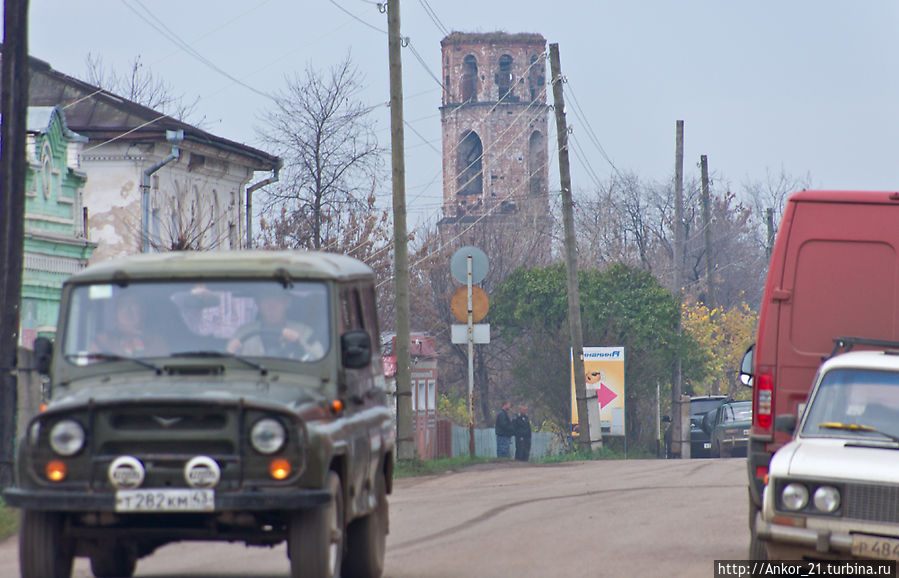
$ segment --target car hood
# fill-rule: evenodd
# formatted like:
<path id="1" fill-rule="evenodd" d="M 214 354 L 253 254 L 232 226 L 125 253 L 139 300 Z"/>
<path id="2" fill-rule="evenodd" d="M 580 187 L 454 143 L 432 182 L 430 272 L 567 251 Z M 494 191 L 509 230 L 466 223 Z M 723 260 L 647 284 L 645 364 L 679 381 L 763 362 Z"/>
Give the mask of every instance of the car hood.
<path id="1" fill-rule="evenodd" d="M 319 389 L 322 383 L 319 379 L 308 376 L 291 376 L 288 380 L 277 374 L 255 379 L 218 378 L 220 379 L 160 376 L 151 374 L 147 376 L 117 377 L 114 382 L 107 380 L 83 380 L 67 386 L 54 388 L 53 400 L 48 409 L 55 409 L 89 404 L 148 403 L 184 400 L 217 403 L 236 402 L 241 399 L 246 403 L 265 405 L 286 405 L 295 407 L 304 403 L 324 400 L 324 396 Z"/>
<path id="2" fill-rule="evenodd" d="M 836 438 L 799 438 L 779 449 L 773 456 L 769 470 L 770 475 L 777 477 L 802 477 L 853 480 L 873 482 L 899 483 L 899 447 L 889 442 L 880 445 L 864 440 L 851 440 Z M 865 444 L 860 446 L 859 441 Z"/>

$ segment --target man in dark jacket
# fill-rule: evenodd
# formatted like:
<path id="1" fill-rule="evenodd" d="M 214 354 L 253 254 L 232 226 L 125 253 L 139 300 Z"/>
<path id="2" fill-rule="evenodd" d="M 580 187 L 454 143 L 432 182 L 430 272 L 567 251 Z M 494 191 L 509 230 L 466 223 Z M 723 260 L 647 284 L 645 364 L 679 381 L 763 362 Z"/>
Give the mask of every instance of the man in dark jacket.
<path id="1" fill-rule="evenodd" d="M 519 406 L 519 413 L 513 420 L 513 429 L 516 441 L 515 455 L 515 459 L 519 461 L 528 461 L 531 447 L 531 427 L 529 419 L 527 415 L 527 406 L 523 404 Z"/>
<path id="2" fill-rule="evenodd" d="M 497 456 L 501 458 L 511 458 L 511 446 L 512 436 L 514 435 L 511 418 L 509 412 L 511 404 L 508 400 L 502 403 L 501 409 L 497 414 L 495 424 L 495 430 L 497 450 Z"/>

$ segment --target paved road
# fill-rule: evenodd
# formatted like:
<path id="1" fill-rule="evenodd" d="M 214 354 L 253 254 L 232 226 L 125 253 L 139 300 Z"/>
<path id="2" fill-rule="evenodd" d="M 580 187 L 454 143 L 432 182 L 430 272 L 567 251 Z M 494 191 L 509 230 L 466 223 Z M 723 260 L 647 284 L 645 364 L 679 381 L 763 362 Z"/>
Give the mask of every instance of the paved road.
<path id="1" fill-rule="evenodd" d="M 385 575 L 390 578 L 405 578 L 607 576 L 675 576 L 711 578 L 714 560 L 745 558 L 748 541 L 745 460 L 738 459 L 650 460 L 583 462 L 546 466 L 513 463 L 473 468 L 436 476 L 398 480 L 391 501 L 391 526 Z M 268 549 L 222 544 L 182 543 L 165 547 L 138 563 L 137 576 L 162 578 L 242 576 L 260 578 L 286 577 L 288 569 L 284 546 Z M 16 541 L 0 543 L 0 576 L 18 576 Z M 74 577 L 92 577 L 86 559 L 77 560 Z"/>

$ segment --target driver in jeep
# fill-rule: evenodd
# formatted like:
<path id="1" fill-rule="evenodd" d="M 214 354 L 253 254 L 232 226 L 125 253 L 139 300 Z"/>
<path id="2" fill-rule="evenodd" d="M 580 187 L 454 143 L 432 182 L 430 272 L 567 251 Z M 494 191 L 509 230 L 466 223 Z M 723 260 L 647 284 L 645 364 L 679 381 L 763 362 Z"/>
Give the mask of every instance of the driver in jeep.
<path id="1" fill-rule="evenodd" d="M 303 360 L 313 360 L 322 358 L 325 353 L 323 345 L 315 338 L 313 329 L 309 325 L 288 319 L 288 312 L 292 303 L 292 296 L 285 290 L 271 289 L 257 299 L 259 314 L 257 320 L 241 327 L 227 345 L 227 352 L 234 354 L 261 356 L 297 358 Z"/>

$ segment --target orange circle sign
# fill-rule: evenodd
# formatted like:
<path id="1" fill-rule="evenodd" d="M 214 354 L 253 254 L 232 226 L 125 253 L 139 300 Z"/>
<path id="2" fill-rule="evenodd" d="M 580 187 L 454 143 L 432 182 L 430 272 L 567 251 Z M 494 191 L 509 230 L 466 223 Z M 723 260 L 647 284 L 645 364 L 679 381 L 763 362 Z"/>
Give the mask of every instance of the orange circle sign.
<path id="1" fill-rule="evenodd" d="M 486 315 L 489 309 L 489 300 L 485 291 L 478 286 L 472 286 L 472 321 L 475 323 L 480 322 Z M 451 299 L 451 309 L 456 319 L 466 324 L 468 320 L 468 309 L 467 286 L 456 289 Z"/>

